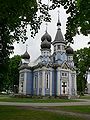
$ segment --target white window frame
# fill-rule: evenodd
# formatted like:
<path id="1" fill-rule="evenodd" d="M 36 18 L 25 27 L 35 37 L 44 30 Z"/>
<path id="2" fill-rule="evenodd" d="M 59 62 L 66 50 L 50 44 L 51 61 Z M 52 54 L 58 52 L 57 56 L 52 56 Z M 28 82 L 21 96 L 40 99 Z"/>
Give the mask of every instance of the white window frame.
<path id="1" fill-rule="evenodd" d="M 37 76 L 35 74 L 34 79 L 34 89 L 38 88 L 37 87 Z"/>
<path id="2" fill-rule="evenodd" d="M 47 72 L 46 77 L 46 89 L 49 89 L 49 74 Z"/>

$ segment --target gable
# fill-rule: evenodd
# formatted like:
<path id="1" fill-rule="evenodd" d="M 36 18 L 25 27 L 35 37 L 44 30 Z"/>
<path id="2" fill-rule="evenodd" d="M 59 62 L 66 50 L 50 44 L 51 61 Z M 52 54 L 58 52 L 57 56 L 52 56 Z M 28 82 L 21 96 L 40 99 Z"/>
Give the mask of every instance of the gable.
<path id="1" fill-rule="evenodd" d="M 62 69 L 70 69 L 70 68 L 67 62 L 64 62 L 61 66 Z"/>

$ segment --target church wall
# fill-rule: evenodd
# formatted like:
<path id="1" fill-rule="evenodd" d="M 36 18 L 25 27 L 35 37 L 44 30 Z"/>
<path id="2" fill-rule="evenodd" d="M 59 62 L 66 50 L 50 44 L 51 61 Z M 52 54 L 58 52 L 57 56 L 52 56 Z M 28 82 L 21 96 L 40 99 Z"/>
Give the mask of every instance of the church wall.
<path id="1" fill-rule="evenodd" d="M 33 95 L 37 95 L 37 94 L 38 88 L 37 90 L 38 86 L 38 72 L 35 71 L 33 74 Z"/>
<path id="2" fill-rule="evenodd" d="M 32 71 L 28 72 L 27 71 L 27 76 L 26 87 L 27 85 L 26 90 L 26 94 L 28 94 L 32 95 L 33 93 L 33 84 Z"/>
<path id="3" fill-rule="evenodd" d="M 56 87 L 57 91 L 56 89 L 57 93 L 57 96 L 60 96 L 60 68 L 58 67 L 56 71 L 57 71 L 57 81 L 56 84 L 57 82 Z"/>
<path id="4" fill-rule="evenodd" d="M 66 53 L 62 53 L 61 58 L 61 60 L 64 61 L 62 62 L 67 61 L 67 57 Z"/>
<path id="5" fill-rule="evenodd" d="M 60 90 L 61 92 L 60 93 L 61 95 L 66 94 L 68 94 L 68 90 L 69 84 L 68 85 L 69 81 L 69 74 L 68 70 L 64 69 L 61 69 L 60 74 L 61 72 L 60 77 L 61 81 L 60 79 L 61 83 L 60 81 Z M 63 93 L 63 86 L 62 88 L 63 84 L 64 82 L 66 87 L 65 88 L 65 93 Z"/>
<path id="6" fill-rule="evenodd" d="M 47 70 L 45 73 L 45 95 L 48 96 L 50 95 L 50 71 Z M 48 82 L 47 79 L 47 74 L 48 76 Z M 48 85 L 47 86 L 47 84 L 48 84 Z"/>
<path id="7" fill-rule="evenodd" d="M 19 93 L 21 94 L 23 91 L 23 86 L 24 76 L 24 72 L 20 71 L 19 74 Z"/>
<path id="8" fill-rule="evenodd" d="M 65 61 L 67 61 L 67 57 L 66 53 L 62 52 L 57 52 L 57 54 L 55 56 L 55 62 L 61 64 Z"/>
<path id="9" fill-rule="evenodd" d="M 52 94 L 53 96 L 56 95 L 56 91 L 57 83 L 57 73 L 55 69 L 52 71 Z"/>

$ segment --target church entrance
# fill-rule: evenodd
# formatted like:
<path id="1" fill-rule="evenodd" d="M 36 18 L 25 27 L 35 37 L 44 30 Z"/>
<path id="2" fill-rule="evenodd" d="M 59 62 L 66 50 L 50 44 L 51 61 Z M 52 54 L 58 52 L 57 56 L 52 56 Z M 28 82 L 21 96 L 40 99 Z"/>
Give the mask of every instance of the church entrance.
<path id="1" fill-rule="evenodd" d="M 63 95 L 67 94 L 67 89 L 66 91 L 67 87 L 67 82 L 62 82 L 62 93 Z"/>

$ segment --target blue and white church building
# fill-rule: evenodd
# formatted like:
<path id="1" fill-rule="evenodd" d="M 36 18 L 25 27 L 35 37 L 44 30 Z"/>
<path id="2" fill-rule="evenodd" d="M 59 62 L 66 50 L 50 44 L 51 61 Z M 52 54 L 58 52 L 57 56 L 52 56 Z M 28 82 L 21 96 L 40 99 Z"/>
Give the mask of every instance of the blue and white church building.
<path id="1" fill-rule="evenodd" d="M 76 96 L 77 94 L 76 76 L 75 65 L 74 67 L 73 56 L 73 49 L 69 46 L 67 46 L 62 34 L 61 29 L 61 24 L 59 19 L 58 17 L 57 28 L 58 26 L 55 38 L 52 42 L 52 40 L 51 36 L 48 34 L 47 29 L 45 33 L 41 38 L 41 47 L 40 45 L 41 54 L 33 63 L 33 65 L 30 61 L 30 56 L 28 52 L 27 51 L 22 55 L 22 59 L 21 64 L 19 68 L 20 72 L 19 70 L 19 94 L 35 96 Z M 51 46 L 52 44 L 54 49 L 53 54 L 51 54 Z"/>

